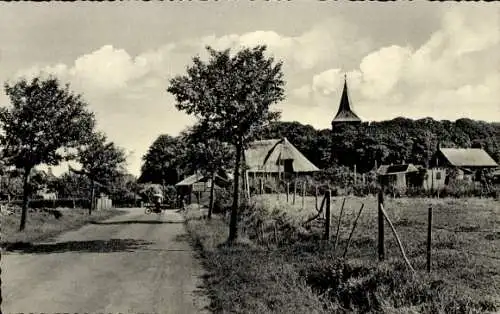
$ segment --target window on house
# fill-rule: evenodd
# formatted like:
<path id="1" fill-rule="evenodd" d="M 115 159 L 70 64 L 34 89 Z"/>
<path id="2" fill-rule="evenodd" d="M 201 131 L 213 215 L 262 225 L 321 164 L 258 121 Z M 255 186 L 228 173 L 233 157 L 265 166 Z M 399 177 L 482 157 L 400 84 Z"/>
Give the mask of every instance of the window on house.
<path id="1" fill-rule="evenodd" d="M 436 180 L 441 180 L 441 172 L 437 172 L 436 175 Z"/>

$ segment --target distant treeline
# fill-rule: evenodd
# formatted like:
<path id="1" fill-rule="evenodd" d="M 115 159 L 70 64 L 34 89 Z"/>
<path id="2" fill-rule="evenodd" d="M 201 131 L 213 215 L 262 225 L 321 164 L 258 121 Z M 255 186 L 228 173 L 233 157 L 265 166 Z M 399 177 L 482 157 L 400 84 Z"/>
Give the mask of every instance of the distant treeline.
<path id="1" fill-rule="evenodd" d="M 445 120 L 439 121 L 429 118 L 414 120 L 403 118 L 397 118 L 389 121 L 366 123 L 356 126 L 347 126 L 339 127 L 334 130 L 328 129 L 318 130 L 309 125 L 305 125 L 298 122 L 274 122 L 265 129 L 254 135 L 255 139 L 265 139 L 286 137 L 294 145 L 311 161 L 321 169 L 332 170 L 347 167 L 352 168 L 356 164 L 358 173 L 368 172 L 383 164 L 411 163 L 425 166 L 428 160 L 436 150 L 438 143 L 443 147 L 459 147 L 463 148 L 478 147 L 484 148 L 496 161 L 500 161 L 500 123 L 490 123 L 468 119 L 460 119 L 454 122 Z M 157 183 L 174 184 L 184 176 L 192 174 L 195 169 L 187 168 L 183 163 L 183 152 L 186 148 L 182 135 L 177 137 L 161 134 L 152 144 L 143 158 L 144 162 L 140 181 Z"/>
<path id="2" fill-rule="evenodd" d="M 367 172 L 382 164 L 412 163 L 426 166 L 428 160 L 436 150 L 438 143 L 443 147 L 467 148 L 474 147 L 483 147 L 496 161 L 500 161 L 500 123 L 490 123 L 468 119 L 460 119 L 454 122 L 445 120 L 439 121 L 429 118 L 414 120 L 403 118 L 396 118 L 388 121 L 366 123 L 356 126 L 338 126 L 334 132 L 330 129 L 318 130 L 309 125 L 304 125 L 297 122 L 278 122 L 274 123 L 260 133 L 259 138 L 271 138 L 286 137 L 309 159 L 321 169 L 326 169 L 336 166 L 345 166 L 352 167 L 356 164 L 358 172 Z"/>

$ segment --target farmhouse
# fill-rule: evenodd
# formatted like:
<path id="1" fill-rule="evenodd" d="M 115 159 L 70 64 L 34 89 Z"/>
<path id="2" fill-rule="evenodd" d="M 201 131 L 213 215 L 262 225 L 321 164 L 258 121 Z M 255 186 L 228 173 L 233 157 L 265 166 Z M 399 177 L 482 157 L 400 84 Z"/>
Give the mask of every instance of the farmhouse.
<path id="1" fill-rule="evenodd" d="M 250 186 L 256 187 L 264 181 L 271 182 L 276 182 L 276 180 L 290 180 L 309 175 L 320 170 L 311 162 L 291 143 L 285 138 L 280 139 L 271 139 L 255 141 L 250 143 L 244 154 L 246 169 L 244 176 L 248 181 L 244 183 L 249 190 Z"/>
<path id="2" fill-rule="evenodd" d="M 398 164 L 396 165 L 382 165 L 377 169 L 377 173 L 380 184 L 384 187 L 389 187 L 397 189 L 404 193 L 409 185 L 412 185 L 412 181 L 414 183 L 419 172 L 419 169 L 412 164 Z"/>
<path id="3" fill-rule="evenodd" d="M 426 184 L 438 188 L 443 186 L 449 182 L 449 180 L 480 181 L 483 170 L 498 168 L 498 164 L 489 156 L 487 152 L 479 148 L 438 148 L 438 149 L 431 159 L 430 166 L 426 178 Z"/>
<path id="4" fill-rule="evenodd" d="M 281 177 L 291 174 L 311 174 L 320 170 L 311 162 L 294 146 L 285 138 L 280 139 L 272 139 L 255 141 L 249 144 L 248 148 L 244 153 L 245 163 L 247 167 L 247 173 L 252 176 L 264 176 L 269 175 Z"/>

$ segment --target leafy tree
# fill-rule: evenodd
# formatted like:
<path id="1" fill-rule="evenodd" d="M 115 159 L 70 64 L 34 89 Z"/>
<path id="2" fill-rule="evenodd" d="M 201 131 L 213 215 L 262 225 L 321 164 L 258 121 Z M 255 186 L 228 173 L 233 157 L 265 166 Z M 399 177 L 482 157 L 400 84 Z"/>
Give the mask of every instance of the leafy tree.
<path id="1" fill-rule="evenodd" d="M 171 185 L 177 183 L 181 174 L 182 156 L 184 149 L 183 142 L 178 138 L 166 134 L 162 134 L 157 138 L 149 148 L 147 152 L 143 157 L 144 162 L 141 169 L 141 175 L 138 181 L 143 183 L 148 182 L 162 185 L 167 184 Z"/>
<path id="2" fill-rule="evenodd" d="M 110 195 L 114 202 L 130 204 L 135 204 L 137 198 L 139 194 L 140 188 L 138 183 L 136 177 L 128 173 L 118 173 L 114 180 L 110 183 L 110 187 L 109 191 Z"/>
<path id="3" fill-rule="evenodd" d="M 233 145 L 235 149 L 233 203 L 231 212 L 230 227 L 228 242 L 232 243 L 237 237 L 237 220 L 239 197 L 239 186 L 241 161 L 244 149 L 252 137 L 253 133 L 279 117 L 279 113 L 270 110 L 271 105 L 284 99 L 284 83 L 282 69 L 282 62 L 277 62 L 271 57 L 265 57 L 266 46 L 258 46 L 253 48 L 245 48 L 232 55 L 229 50 L 217 51 L 208 46 L 209 59 L 205 63 L 199 56 L 193 57 L 193 64 L 187 67 L 187 75 L 177 76 L 171 80 L 167 91 L 175 96 L 177 108 L 188 113 L 197 116 L 206 127 L 209 132 L 213 132 L 217 138 L 227 141 Z"/>
<path id="4" fill-rule="evenodd" d="M 105 135 L 101 133 L 93 133 L 86 144 L 79 148 L 78 153 L 78 161 L 82 166 L 81 170 L 76 171 L 77 173 L 85 175 L 90 179 L 91 187 L 90 205 L 89 210 L 89 215 L 91 214 L 94 206 L 95 192 L 95 184 L 96 182 L 104 186 L 112 185 L 113 181 L 124 171 L 123 166 L 126 160 L 124 151 L 112 142 L 107 142 L 107 139 Z"/>
<path id="5" fill-rule="evenodd" d="M 85 176 L 80 175 L 72 171 L 68 171 L 61 175 L 57 180 L 55 184 L 55 189 L 57 193 L 59 198 L 90 198 L 90 180 Z"/>
<path id="6" fill-rule="evenodd" d="M 231 161 L 234 159 L 232 149 L 227 143 L 208 137 L 205 131 L 207 127 L 202 124 L 197 124 L 189 130 L 186 135 L 186 140 L 188 146 L 185 152 L 185 166 L 193 171 L 200 171 L 203 175 L 210 176 L 212 181 L 210 192 L 210 199 L 209 204 L 208 219 L 211 219 L 214 203 L 214 192 L 217 172 L 224 171 L 231 165 Z"/>
<path id="7" fill-rule="evenodd" d="M 23 201 L 20 227 L 21 231 L 25 229 L 29 196 L 29 179 L 32 169 L 37 165 L 41 164 L 56 165 L 68 158 L 67 149 L 78 147 L 82 142 L 92 132 L 95 122 L 93 113 L 87 111 L 87 105 L 82 99 L 80 95 L 73 94 L 69 89 L 69 84 L 62 88 L 56 78 L 50 77 L 46 79 L 35 78 L 30 81 L 22 79 L 12 85 L 5 83 L 5 93 L 9 97 L 12 106 L 0 108 L 0 127 L 4 130 L 0 137 L 0 144 L 3 148 L 3 154 L 8 164 L 23 170 Z"/>

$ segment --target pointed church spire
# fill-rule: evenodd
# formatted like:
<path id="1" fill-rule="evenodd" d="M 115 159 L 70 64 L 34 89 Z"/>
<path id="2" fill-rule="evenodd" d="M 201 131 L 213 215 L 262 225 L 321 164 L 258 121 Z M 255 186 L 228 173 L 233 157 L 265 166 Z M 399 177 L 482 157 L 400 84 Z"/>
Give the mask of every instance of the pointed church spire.
<path id="1" fill-rule="evenodd" d="M 344 84 L 339 107 L 338 111 L 335 117 L 332 122 L 332 125 L 342 122 L 353 123 L 358 124 L 356 123 L 361 123 L 361 119 L 352 111 L 349 99 L 348 92 L 347 81 L 347 77 L 344 73 Z"/>

